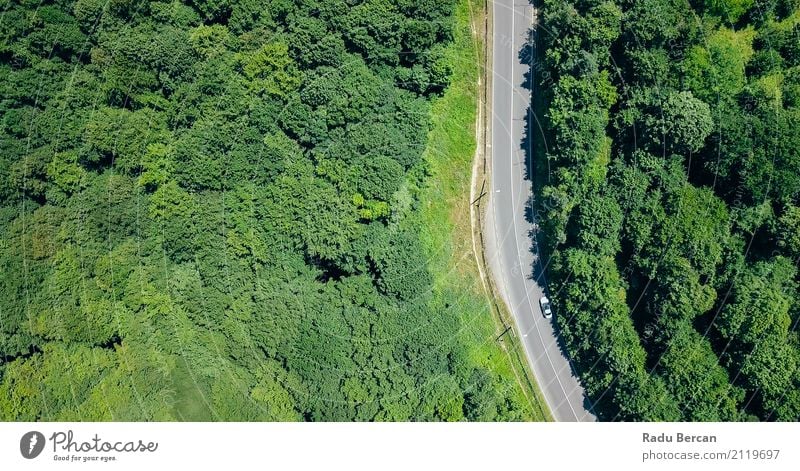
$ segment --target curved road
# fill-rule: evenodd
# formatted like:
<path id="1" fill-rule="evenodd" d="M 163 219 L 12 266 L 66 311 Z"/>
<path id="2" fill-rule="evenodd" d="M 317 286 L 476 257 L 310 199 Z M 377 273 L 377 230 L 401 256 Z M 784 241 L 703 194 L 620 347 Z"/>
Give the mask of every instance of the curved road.
<path id="1" fill-rule="evenodd" d="M 532 194 L 532 182 L 527 176 L 526 160 L 530 154 L 526 149 L 531 143 L 524 141 L 526 115 L 530 112 L 531 82 L 524 74 L 530 70 L 530 65 L 521 63 L 520 52 L 532 46 L 526 42 L 533 19 L 533 8 L 527 0 L 494 0 L 491 142 L 491 187 L 484 235 L 486 240 L 486 254 L 490 270 L 500 293 L 513 315 L 519 336 L 537 382 L 556 421 L 595 421 L 595 417 L 588 409 L 583 390 L 577 378 L 573 375 L 569 361 L 560 350 L 553 322 L 559 314 L 555 311 L 552 319 L 544 319 L 538 301 L 544 292 L 545 282 L 543 275 L 533 276 L 534 270 L 538 275 L 541 264 L 532 251 L 534 225 L 526 219 L 526 205 Z"/>

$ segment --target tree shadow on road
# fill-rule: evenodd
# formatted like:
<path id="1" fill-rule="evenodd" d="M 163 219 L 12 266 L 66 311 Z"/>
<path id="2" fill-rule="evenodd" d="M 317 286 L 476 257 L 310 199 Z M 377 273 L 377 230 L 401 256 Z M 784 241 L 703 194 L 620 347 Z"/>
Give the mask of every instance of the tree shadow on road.
<path id="1" fill-rule="evenodd" d="M 532 99 L 525 118 L 523 139 L 518 150 L 523 153 L 525 161 L 525 179 L 533 187 L 531 195 L 525 206 L 525 220 L 534 227 L 529 234 L 532 240 L 531 249 L 533 256 L 533 265 L 530 269 L 530 278 L 543 287 L 545 294 L 552 298 L 548 288 L 546 273 L 552 251 L 556 243 L 545 231 L 540 230 L 539 224 L 540 216 L 548 208 L 541 190 L 549 183 L 550 169 L 547 158 L 547 135 L 544 131 L 545 127 L 545 101 L 551 82 L 539 54 L 542 44 L 538 37 L 536 29 L 532 28 L 528 33 L 527 41 L 518 53 L 518 58 L 522 64 L 526 64 L 531 68 L 525 73 L 523 82 L 520 86 L 530 92 Z M 559 318 L 554 309 L 553 324 L 560 353 L 568 360 L 572 376 L 580 378 L 563 339 Z M 583 408 L 593 411 L 593 402 L 584 395 Z M 532 1 L 535 7 L 540 1 Z"/>

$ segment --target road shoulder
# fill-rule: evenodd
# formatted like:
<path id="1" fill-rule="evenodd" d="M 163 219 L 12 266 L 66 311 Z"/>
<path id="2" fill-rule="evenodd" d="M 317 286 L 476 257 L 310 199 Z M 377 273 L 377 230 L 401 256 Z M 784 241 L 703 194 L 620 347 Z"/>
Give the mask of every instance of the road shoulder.
<path id="1" fill-rule="evenodd" d="M 495 243 L 494 230 L 489 201 L 492 196 L 491 183 L 492 90 L 493 38 L 493 23 L 491 2 L 485 1 L 484 14 L 481 19 L 473 17 L 473 23 L 483 23 L 483 29 L 475 32 L 483 36 L 483 59 L 478 80 L 478 110 L 476 118 L 476 147 L 473 161 L 470 191 L 470 217 L 473 253 L 485 294 L 492 308 L 492 317 L 497 331 L 498 341 L 509 359 L 518 383 L 533 407 L 537 408 L 546 421 L 553 421 L 552 415 L 548 408 L 518 339 L 518 330 L 504 299 L 498 291 L 498 287 L 487 259 L 487 248 Z"/>

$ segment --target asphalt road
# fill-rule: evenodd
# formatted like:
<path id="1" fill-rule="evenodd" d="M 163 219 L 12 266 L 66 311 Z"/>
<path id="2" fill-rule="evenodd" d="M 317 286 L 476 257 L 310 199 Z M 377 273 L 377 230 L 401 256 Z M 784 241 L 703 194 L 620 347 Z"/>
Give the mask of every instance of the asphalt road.
<path id="1" fill-rule="evenodd" d="M 541 272 L 541 262 L 532 250 L 534 224 L 526 219 L 526 206 L 532 194 L 532 183 L 528 176 L 526 161 L 530 159 L 529 143 L 524 140 L 526 116 L 530 112 L 531 82 L 525 75 L 531 65 L 522 63 L 519 52 L 531 47 L 526 41 L 532 24 L 533 7 L 525 0 L 494 0 L 491 145 L 491 189 L 484 233 L 489 267 L 499 291 L 514 317 L 518 334 L 536 379 L 555 420 L 560 421 L 595 421 L 595 417 L 590 411 L 581 386 L 559 345 L 553 321 L 557 321 L 558 312 L 554 313 L 553 319 L 545 319 L 538 305 L 546 284 Z M 539 138 L 537 131 L 533 137 Z"/>

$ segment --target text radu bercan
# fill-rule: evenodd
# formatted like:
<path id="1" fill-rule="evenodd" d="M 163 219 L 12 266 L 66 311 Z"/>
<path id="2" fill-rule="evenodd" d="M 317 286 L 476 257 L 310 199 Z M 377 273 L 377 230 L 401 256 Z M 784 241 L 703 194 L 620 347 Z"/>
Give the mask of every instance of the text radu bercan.
<path id="1" fill-rule="evenodd" d="M 661 433 L 655 434 L 646 432 L 642 432 L 642 442 L 647 443 L 716 443 L 717 439 L 716 435 L 702 435 L 686 434 L 679 432 L 673 434 Z"/>

